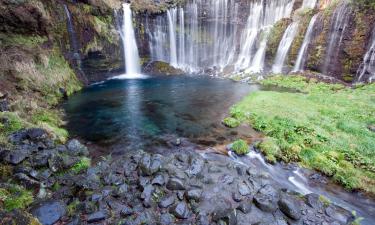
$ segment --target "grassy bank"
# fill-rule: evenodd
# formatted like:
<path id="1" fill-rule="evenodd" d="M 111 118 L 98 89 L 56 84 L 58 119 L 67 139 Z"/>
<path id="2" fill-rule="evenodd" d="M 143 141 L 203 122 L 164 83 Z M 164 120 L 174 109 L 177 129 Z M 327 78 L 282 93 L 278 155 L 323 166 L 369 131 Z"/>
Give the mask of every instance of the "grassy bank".
<path id="1" fill-rule="evenodd" d="M 375 133 L 369 127 L 375 124 L 375 84 L 351 88 L 336 84 L 327 84 L 297 76 L 276 76 L 262 81 L 263 85 L 277 86 L 287 88 L 285 92 L 267 91 L 254 92 L 230 109 L 231 119 L 225 119 L 233 124 L 235 119 L 239 123 L 248 123 L 256 129 L 264 133 L 267 137 L 258 146 L 265 155 L 268 161 L 273 162 L 277 160 L 300 162 L 303 166 L 317 170 L 329 176 L 349 189 L 361 189 L 374 194 L 375 190 Z"/>

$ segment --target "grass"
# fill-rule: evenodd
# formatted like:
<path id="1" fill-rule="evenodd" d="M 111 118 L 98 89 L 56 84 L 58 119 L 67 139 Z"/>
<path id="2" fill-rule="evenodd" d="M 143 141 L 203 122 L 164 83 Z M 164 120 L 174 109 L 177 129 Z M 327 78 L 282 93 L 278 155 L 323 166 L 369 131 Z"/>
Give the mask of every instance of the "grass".
<path id="1" fill-rule="evenodd" d="M 10 185 L 10 187 L 6 188 L 0 188 L 0 206 L 2 203 L 6 211 L 11 211 L 14 209 L 23 209 L 25 208 L 33 202 L 33 197 L 31 192 L 26 190 L 20 186 L 16 185 Z"/>
<path id="2" fill-rule="evenodd" d="M 236 140 L 234 143 L 233 143 L 231 148 L 232 148 L 235 153 L 239 155 L 244 155 L 248 153 L 249 153 L 249 147 L 247 143 L 245 143 L 247 142 L 241 139 Z"/>
<path id="3" fill-rule="evenodd" d="M 331 177 L 348 189 L 361 189 L 371 193 L 375 193 L 375 133 L 368 129 L 369 125 L 375 124 L 375 83 L 350 89 L 342 85 L 321 83 L 313 79 L 309 80 L 300 76 L 275 76 L 261 82 L 267 86 L 277 86 L 295 90 L 294 92 L 258 91 L 251 94 L 230 109 L 230 113 L 232 118 L 242 122 L 248 123 L 268 137 L 258 146 L 269 161 L 273 162 L 277 159 L 289 162 L 298 162 L 302 165 L 319 171 Z"/>
<path id="4" fill-rule="evenodd" d="M 224 119 L 223 122 L 224 125 L 230 128 L 234 128 L 239 126 L 240 125 L 240 121 L 239 121 L 236 119 L 232 117 L 228 117 Z"/>
<path id="5" fill-rule="evenodd" d="M 82 157 L 80 161 L 75 164 L 70 170 L 75 173 L 77 174 L 84 170 L 88 169 L 90 167 L 91 163 L 91 159 L 90 159 L 86 157 Z"/>

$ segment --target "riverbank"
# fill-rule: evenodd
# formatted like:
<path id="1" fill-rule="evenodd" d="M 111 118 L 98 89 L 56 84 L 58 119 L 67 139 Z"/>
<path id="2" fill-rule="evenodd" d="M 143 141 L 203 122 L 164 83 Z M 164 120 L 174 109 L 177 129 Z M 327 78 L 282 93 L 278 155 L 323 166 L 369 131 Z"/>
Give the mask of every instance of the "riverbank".
<path id="1" fill-rule="evenodd" d="M 252 93 L 237 104 L 232 107 L 230 111 L 231 118 L 225 121 L 231 121 L 231 125 L 236 124 L 247 123 L 267 136 L 258 146 L 270 163 L 280 159 L 287 162 L 298 162 L 303 166 L 317 170 L 330 177 L 350 190 L 360 189 L 372 194 L 375 193 L 375 154 L 373 150 L 375 145 L 374 119 L 375 106 L 374 102 L 375 90 L 375 84 L 361 85 L 350 88 L 340 84 L 330 84 L 319 82 L 313 78 L 309 79 L 301 76 L 275 76 L 259 82 L 265 86 L 274 86 L 286 88 L 284 92 L 266 91 L 260 91 Z"/>

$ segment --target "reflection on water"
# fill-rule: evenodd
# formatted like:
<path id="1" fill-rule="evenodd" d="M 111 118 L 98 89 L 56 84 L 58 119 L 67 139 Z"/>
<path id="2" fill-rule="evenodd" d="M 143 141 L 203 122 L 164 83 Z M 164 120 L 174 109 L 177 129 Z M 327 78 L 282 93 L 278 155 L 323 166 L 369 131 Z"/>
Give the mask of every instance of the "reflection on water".
<path id="1" fill-rule="evenodd" d="M 73 96 L 64 105 L 68 118 L 68 127 L 72 134 L 93 142 L 100 144 L 121 146 L 123 150 L 137 149 L 147 146 L 160 145 L 166 135 L 174 135 L 178 137 L 185 137 L 199 144 L 210 145 L 222 144 L 235 133 L 221 125 L 221 121 L 228 112 L 228 108 L 250 92 L 259 88 L 258 87 L 226 80 L 213 79 L 206 77 L 196 77 L 181 76 L 177 77 L 153 77 L 148 79 L 126 80 L 112 80 L 86 88 L 81 92 Z M 250 132 L 245 129 L 244 134 Z"/>

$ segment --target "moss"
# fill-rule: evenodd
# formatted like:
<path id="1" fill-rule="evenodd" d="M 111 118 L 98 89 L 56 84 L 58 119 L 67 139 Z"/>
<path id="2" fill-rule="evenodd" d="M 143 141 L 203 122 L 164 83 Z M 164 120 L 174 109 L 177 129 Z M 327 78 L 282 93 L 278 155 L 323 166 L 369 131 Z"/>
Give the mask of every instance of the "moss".
<path id="1" fill-rule="evenodd" d="M 80 161 L 75 164 L 70 170 L 75 173 L 79 173 L 84 170 L 88 169 L 91 165 L 91 159 L 90 159 L 86 157 L 82 157 Z"/>
<path id="2" fill-rule="evenodd" d="M 274 58 L 275 58 L 278 47 L 284 33 L 287 28 L 292 21 L 290 20 L 292 19 L 283 19 L 279 21 L 272 27 L 272 28 L 270 32 L 268 41 L 267 46 L 266 55 L 267 59 L 273 62 Z"/>
<path id="3" fill-rule="evenodd" d="M 233 143 L 231 147 L 236 154 L 240 155 L 244 155 L 248 153 L 249 153 L 249 147 L 247 143 L 245 143 L 247 142 L 241 139 L 239 139 L 237 140 Z"/>
<path id="4" fill-rule="evenodd" d="M 325 174 L 348 189 L 361 189 L 375 194 L 374 184 L 375 180 L 375 157 L 373 149 L 375 145 L 375 134 L 367 129 L 368 125 L 375 122 L 374 116 L 375 106 L 373 102 L 375 90 L 375 84 L 366 85 L 351 89 L 339 84 L 328 84 L 319 82 L 313 79 L 308 79 L 301 76 L 275 76 L 262 81 L 262 85 L 276 85 L 280 87 L 297 90 L 299 92 L 255 91 L 229 110 L 232 117 L 249 124 L 257 130 L 261 131 L 273 141 L 264 143 L 260 148 L 271 162 L 278 159 L 288 162 L 293 161 L 310 168 L 315 169 Z"/>
<path id="5" fill-rule="evenodd" d="M 223 122 L 224 125 L 230 128 L 234 128 L 239 126 L 240 125 L 240 121 L 239 121 L 236 119 L 232 117 L 228 117 L 224 119 Z"/>
<path id="6" fill-rule="evenodd" d="M 319 196 L 319 201 L 322 202 L 325 207 L 328 207 L 331 203 L 331 201 L 329 199 L 322 195 Z"/>
<path id="7" fill-rule="evenodd" d="M 280 157 L 280 153 L 281 153 L 280 149 L 276 142 L 276 139 L 271 138 L 267 138 L 265 139 L 256 146 L 261 150 L 264 155 L 265 153 L 266 160 L 271 163 L 276 163 L 277 159 L 277 157 Z"/>
<path id="8" fill-rule="evenodd" d="M 12 177 L 13 173 L 13 167 L 9 165 L 0 164 L 0 181 L 6 181 L 10 178 Z"/>
<path id="9" fill-rule="evenodd" d="M 77 215 L 77 210 L 80 204 L 81 203 L 77 200 L 74 200 L 74 201 L 70 203 L 67 207 L 67 212 L 68 216 L 73 217 L 71 216 Z"/>
<path id="10" fill-rule="evenodd" d="M 16 209 L 23 209 L 33 202 L 33 197 L 30 191 L 25 190 L 25 189 L 20 186 L 16 185 L 11 185 L 7 188 L 0 188 L 0 202 L 3 202 L 5 210 L 10 211 Z"/>
<path id="11" fill-rule="evenodd" d="M 47 37 L 44 37 L 36 35 L 35 36 L 31 35 L 29 36 L 17 34 L 10 34 L 0 33 L 0 45 L 5 46 L 3 47 L 10 46 L 23 46 L 29 48 L 33 48 L 39 46 L 48 40 Z"/>

